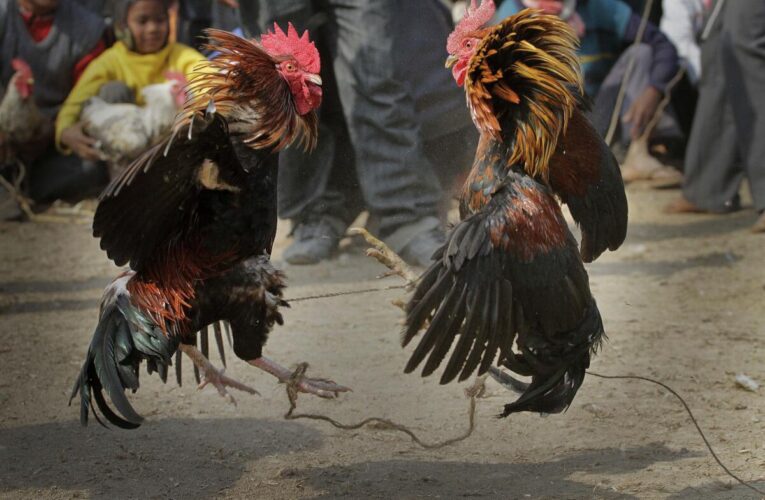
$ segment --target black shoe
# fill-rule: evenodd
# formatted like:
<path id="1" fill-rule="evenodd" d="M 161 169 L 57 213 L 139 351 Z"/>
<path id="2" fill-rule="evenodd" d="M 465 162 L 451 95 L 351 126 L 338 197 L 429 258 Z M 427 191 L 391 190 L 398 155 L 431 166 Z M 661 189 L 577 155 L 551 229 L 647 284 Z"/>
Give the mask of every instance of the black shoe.
<path id="1" fill-rule="evenodd" d="M 432 257 L 436 250 L 445 243 L 445 234 L 439 227 L 420 234 L 407 243 L 399 254 L 408 264 L 415 266 L 426 267 L 432 263 Z"/>
<path id="2" fill-rule="evenodd" d="M 345 225 L 340 219 L 329 216 L 322 216 L 315 219 L 299 223 L 293 232 L 294 241 L 289 247 L 285 249 L 283 257 L 286 262 L 293 265 L 305 265 L 314 264 L 332 257 L 337 250 L 340 241 L 344 234 Z"/>

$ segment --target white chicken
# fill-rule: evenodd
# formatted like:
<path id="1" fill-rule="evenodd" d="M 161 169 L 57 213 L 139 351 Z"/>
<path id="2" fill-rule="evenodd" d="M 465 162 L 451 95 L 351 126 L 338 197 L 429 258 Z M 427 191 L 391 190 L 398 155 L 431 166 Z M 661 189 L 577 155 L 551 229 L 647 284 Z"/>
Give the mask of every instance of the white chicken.
<path id="1" fill-rule="evenodd" d="M 84 132 L 97 141 L 96 146 L 102 153 L 109 166 L 110 173 L 112 177 L 126 167 L 145 150 L 160 140 L 170 129 L 177 113 L 185 100 L 185 79 L 180 74 L 167 74 L 168 82 L 149 85 L 140 90 L 146 105 L 142 106 L 128 103 L 109 103 L 98 97 L 90 98 L 84 106 L 80 116 Z"/>
<path id="2" fill-rule="evenodd" d="M 16 71 L 11 78 L 7 89 L 0 103 L 0 133 L 11 147 L 12 151 L 15 144 L 23 145 L 38 138 L 46 129 L 50 130 L 51 120 L 40 111 L 34 100 L 33 94 L 34 80 L 30 66 L 24 61 L 20 59 L 13 59 L 12 68 Z M 14 158 L 6 158 L 7 161 Z"/>

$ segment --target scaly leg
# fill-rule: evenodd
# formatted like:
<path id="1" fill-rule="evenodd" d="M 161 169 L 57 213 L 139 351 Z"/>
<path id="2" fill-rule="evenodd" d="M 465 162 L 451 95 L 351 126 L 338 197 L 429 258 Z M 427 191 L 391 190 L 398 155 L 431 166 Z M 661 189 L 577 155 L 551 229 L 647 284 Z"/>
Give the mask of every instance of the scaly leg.
<path id="1" fill-rule="evenodd" d="M 380 278 L 395 275 L 400 277 L 405 281 L 408 288 L 413 289 L 418 279 L 418 274 L 414 272 L 410 266 L 397 254 L 382 241 L 372 235 L 364 228 L 355 227 L 348 230 L 349 235 L 361 235 L 371 247 L 366 250 L 366 255 L 374 258 L 390 270 Z"/>
<path id="2" fill-rule="evenodd" d="M 337 384 L 333 381 L 328 379 L 314 378 L 309 378 L 302 375 L 297 378 L 295 386 L 299 392 L 311 394 L 324 398 L 334 398 L 341 392 L 349 392 L 351 389 Z M 281 382 L 286 383 L 290 381 L 293 375 L 293 371 L 268 358 L 260 356 L 258 359 L 247 361 L 252 365 L 274 376 Z"/>
<path id="3" fill-rule="evenodd" d="M 210 361 L 193 345 L 181 344 L 179 349 L 185 353 L 200 370 L 204 373 L 204 380 L 198 385 L 199 391 L 209 384 L 212 384 L 218 391 L 221 396 L 229 400 L 231 403 L 236 404 L 236 399 L 225 389 L 228 387 L 252 394 L 259 394 L 256 390 L 225 375 L 225 368 L 220 370 L 214 367 Z"/>

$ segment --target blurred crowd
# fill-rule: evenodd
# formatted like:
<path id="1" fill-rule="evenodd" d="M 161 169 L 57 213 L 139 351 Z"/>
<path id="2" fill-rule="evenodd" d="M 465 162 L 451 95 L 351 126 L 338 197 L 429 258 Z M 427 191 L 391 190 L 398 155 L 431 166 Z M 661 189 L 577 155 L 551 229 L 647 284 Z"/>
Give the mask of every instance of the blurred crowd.
<path id="1" fill-rule="evenodd" d="M 282 154 L 278 196 L 280 217 L 292 220 L 292 241 L 283 258 L 294 265 L 315 263 L 333 257 L 348 226 L 363 212 L 368 212 L 367 225 L 410 263 L 423 266 L 444 239 L 445 215 L 470 166 L 477 140 L 461 91 L 444 68 L 445 41 L 466 3 L 437 0 L 125 0 L 0 0 L 0 169 L 7 183 L 41 206 L 57 199 L 71 200 L 93 196 L 137 154 L 165 132 L 182 101 L 183 82 L 205 58 L 204 28 L 218 27 L 253 38 L 276 24 L 293 23 L 299 30 L 308 29 L 321 54 L 324 92 L 317 149 L 309 154 L 291 149 Z M 620 160 L 626 182 L 645 182 L 657 188 L 682 188 L 676 200 L 665 208 L 666 213 L 726 213 L 741 209 L 740 190 L 745 180 L 759 218 L 751 230 L 765 233 L 765 141 L 759 141 L 765 121 L 765 3 L 755 0 L 497 0 L 496 22 L 529 6 L 564 18 L 578 34 L 586 90 L 592 101 L 591 119 Z M 16 217 L 14 195 L 6 188 L 0 195 L 3 218 Z"/>

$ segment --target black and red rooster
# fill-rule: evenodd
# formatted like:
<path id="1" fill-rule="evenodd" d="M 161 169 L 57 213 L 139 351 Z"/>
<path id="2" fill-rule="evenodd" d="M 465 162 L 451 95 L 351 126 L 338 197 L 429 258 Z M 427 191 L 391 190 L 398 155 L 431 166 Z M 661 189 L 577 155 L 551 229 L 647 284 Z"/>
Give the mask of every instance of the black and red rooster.
<path id="1" fill-rule="evenodd" d="M 607 249 L 616 250 L 626 238 L 628 208 L 621 175 L 613 155 L 586 118 L 576 36 L 563 20 L 531 10 L 522 11 L 495 26 L 485 27 L 495 12 L 492 0 L 472 1 L 465 16 L 448 39 L 449 66 L 458 85 L 464 86 L 470 111 L 481 136 L 474 163 L 461 195 L 459 221 L 419 282 L 407 308 L 404 346 L 425 329 L 405 369 L 409 373 L 424 361 L 423 377 L 431 374 L 447 359 L 440 383 L 487 372 L 495 362 L 517 374 L 532 377 L 527 385 L 492 367 L 492 372 L 523 394 L 514 402 L 505 406 L 503 416 L 522 411 L 557 413 L 568 407 L 582 383 L 591 358 L 604 335 L 600 313 L 591 292 L 583 262 L 591 262 Z M 583 234 L 580 249 L 566 223 L 558 200 L 566 204 Z"/>
<path id="2" fill-rule="evenodd" d="M 165 377 L 172 355 L 182 348 L 205 373 L 205 379 L 224 394 L 226 386 L 249 390 L 216 370 L 194 346 L 196 332 L 210 323 L 225 320 L 231 324 L 234 352 L 239 358 L 286 381 L 291 371 L 262 356 L 262 348 L 274 323 L 283 323 L 278 307 L 288 305 L 282 298 L 283 275 L 268 262 L 276 232 L 276 194 L 278 151 L 296 141 L 309 149 L 315 144 L 317 131 L 316 109 L 321 102 L 320 55 L 306 32 L 300 37 L 291 24 L 285 34 L 278 26 L 255 42 L 221 31 L 209 30 L 210 46 L 220 54 L 199 70 L 188 86 L 192 96 L 177 119 L 172 135 L 145 153 L 103 192 L 95 217 L 92 231 L 115 264 L 131 266 L 104 291 L 99 320 L 84 364 L 71 396 L 81 396 L 81 422 L 86 425 L 90 409 L 99 420 L 92 398 L 107 421 L 124 428 L 136 428 L 142 421 L 125 396 L 125 389 L 137 390 L 140 361 Z M 327 380 L 302 378 L 297 390 L 329 398 L 347 389 Z M 104 390 L 116 409 L 116 413 L 106 402 Z"/>

